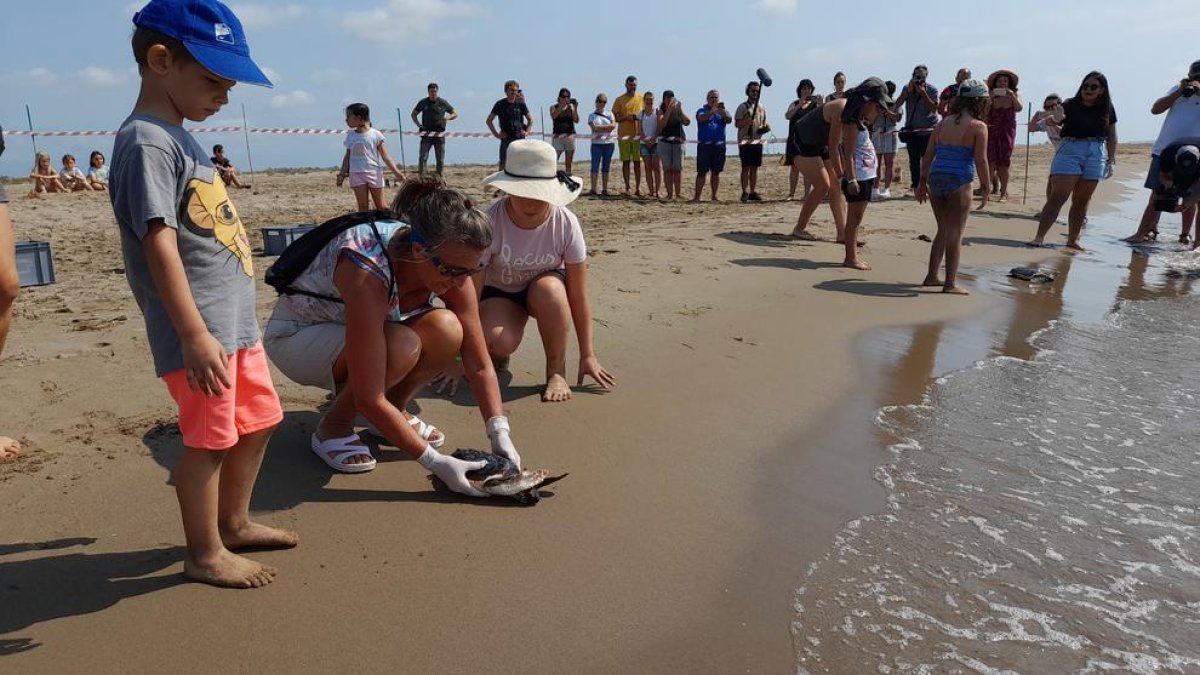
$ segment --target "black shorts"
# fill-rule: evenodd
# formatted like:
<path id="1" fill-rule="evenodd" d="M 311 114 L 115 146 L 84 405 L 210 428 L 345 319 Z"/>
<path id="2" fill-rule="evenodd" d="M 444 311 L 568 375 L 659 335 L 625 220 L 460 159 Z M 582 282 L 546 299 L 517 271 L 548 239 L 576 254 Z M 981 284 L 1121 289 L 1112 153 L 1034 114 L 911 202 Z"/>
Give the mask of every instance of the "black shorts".
<path id="1" fill-rule="evenodd" d="M 744 145 L 739 145 L 739 158 L 743 167 L 762 167 L 763 145 L 759 144 L 746 144 Z"/>
<path id="2" fill-rule="evenodd" d="M 847 190 L 849 179 L 843 178 L 841 182 L 841 189 L 846 199 L 847 203 L 855 203 L 869 201 L 872 195 L 874 187 L 877 179 L 859 180 L 857 182 L 859 190 L 857 195 L 851 195 Z"/>
<path id="3" fill-rule="evenodd" d="M 528 296 L 528 286 L 520 291 L 516 292 L 510 292 L 485 284 L 480 301 L 486 300 L 492 298 L 501 298 L 506 299 L 516 304 L 528 313 L 528 308 L 527 304 Z M 556 275 L 565 282 L 565 271 L 560 269 L 555 269 L 543 273 L 534 278 L 530 283 L 546 275 Z"/>
<path id="4" fill-rule="evenodd" d="M 829 160 L 830 156 L 827 145 L 812 145 L 801 143 L 798 144 L 799 156 L 804 157 L 819 157 L 824 160 Z"/>

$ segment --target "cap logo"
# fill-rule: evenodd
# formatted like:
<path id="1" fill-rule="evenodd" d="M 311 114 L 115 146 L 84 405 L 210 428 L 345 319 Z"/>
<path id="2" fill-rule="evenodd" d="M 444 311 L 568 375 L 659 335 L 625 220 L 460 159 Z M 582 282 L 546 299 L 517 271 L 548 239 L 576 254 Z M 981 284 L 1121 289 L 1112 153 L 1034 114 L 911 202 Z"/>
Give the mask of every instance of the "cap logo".
<path id="1" fill-rule="evenodd" d="M 236 41 L 233 35 L 231 28 L 227 25 L 223 23 L 214 23 L 214 34 L 217 41 L 231 45 L 235 45 Z"/>

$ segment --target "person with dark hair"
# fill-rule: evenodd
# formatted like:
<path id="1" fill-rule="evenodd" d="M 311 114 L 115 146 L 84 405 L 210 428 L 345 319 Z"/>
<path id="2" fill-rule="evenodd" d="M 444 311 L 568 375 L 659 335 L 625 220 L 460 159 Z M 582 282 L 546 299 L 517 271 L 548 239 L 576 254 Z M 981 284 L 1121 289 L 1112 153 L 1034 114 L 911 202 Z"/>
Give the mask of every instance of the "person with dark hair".
<path id="1" fill-rule="evenodd" d="M 953 100 L 957 95 L 960 85 L 967 80 L 971 79 L 972 73 L 969 68 L 963 67 L 958 70 L 956 74 L 954 83 L 944 88 L 939 95 L 938 104 L 938 114 L 944 118 L 950 115 L 950 106 Z"/>
<path id="2" fill-rule="evenodd" d="M 76 164 L 76 159 L 72 154 L 67 154 L 62 157 L 62 168 L 59 173 L 59 178 L 64 187 L 68 190 L 74 192 L 94 190 L 87 180 L 86 176 Z"/>
<path id="3" fill-rule="evenodd" d="M 839 184 L 839 177 L 843 174 L 839 147 L 842 138 L 841 127 L 841 116 L 846 104 L 846 98 L 837 98 L 822 104 L 799 118 L 794 125 L 796 148 L 795 165 L 812 188 L 805 196 L 796 225 L 791 232 L 792 237 L 807 241 L 814 241 L 819 238 L 807 229 L 812 216 L 827 195 L 835 226 L 836 241 L 843 242 L 846 216 L 846 201 Z"/>
<path id="4" fill-rule="evenodd" d="M 105 155 L 99 151 L 91 151 L 89 158 L 89 167 L 87 173 L 87 179 L 93 190 L 102 191 L 108 190 L 109 168 L 105 165 Z"/>
<path id="5" fill-rule="evenodd" d="M 1051 182 L 1049 199 L 1041 212 L 1036 236 L 1028 245 L 1038 247 L 1045 246 L 1044 240 L 1068 199 L 1072 202 L 1068 218 L 1068 233 L 1067 248 L 1080 251 L 1084 250 L 1079 243 L 1079 237 L 1086 218 L 1090 200 L 1100 180 L 1111 177 L 1114 170 L 1117 145 L 1117 117 L 1106 77 L 1098 71 L 1092 71 L 1084 77 L 1076 94 L 1065 102 L 1063 109 L 1065 115 L 1060 132 L 1062 141 L 1057 150 L 1050 170 Z"/>
<path id="6" fill-rule="evenodd" d="M 13 306 L 20 290 L 20 284 L 15 255 L 15 238 L 8 208 L 8 197 L 3 185 L 0 183 L 0 355 L 2 355 L 11 324 L 13 313 Z M 13 438 L 0 435 L 0 461 L 12 460 L 19 456 L 22 450 L 21 444 Z M 3 129 L 0 126 L 0 157 L 5 149 Z"/>
<path id="7" fill-rule="evenodd" d="M 877 179 L 876 153 L 870 139 L 870 127 L 877 117 L 895 104 L 888 94 L 884 81 L 875 76 L 865 80 L 848 93 L 839 118 L 841 135 L 841 144 L 830 143 L 831 154 L 836 148 L 842 162 L 834 164 L 847 205 L 846 225 L 843 240 L 845 251 L 843 266 L 860 270 L 871 270 L 870 264 L 858 257 L 857 250 L 861 244 L 858 234 Z"/>
<path id="8" fill-rule="evenodd" d="M 1024 108 L 1018 92 L 1019 79 L 1016 73 L 1001 69 L 988 76 L 987 85 L 989 90 L 990 104 L 987 114 L 987 122 L 989 129 L 988 163 L 991 171 L 991 188 L 994 193 L 999 192 L 998 203 L 1006 203 L 1008 196 L 1009 169 L 1016 138 L 1016 114 Z"/>
<path id="9" fill-rule="evenodd" d="M 500 139 L 499 158 L 499 169 L 503 171 L 508 147 L 511 142 L 526 137 L 533 124 L 533 119 L 524 99 L 519 83 L 515 80 L 509 80 L 504 83 L 505 97 L 495 102 L 485 121 L 493 136 Z M 499 129 L 493 124 L 499 120 Z"/>
<path id="10" fill-rule="evenodd" d="M 877 154 L 878 166 L 883 173 L 878 182 L 880 187 L 875 193 L 875 199 L 885 199 L 891 197 L 890 189 L 894 174 L 894 158 L 897 147 L 896 124 L 901 117 L 899 112 L 891 108 L 883 109 L 873 124 L 871 130 L 871 139 Z M 889 96 L 894 96 L 897 88 L 895 83 L 889 80 L 884 82 Z"/>
<path id="11" fill-rule="evenodd" d="M 374 203 L 376 209 L 384 209 L 383 190 L 384 186 L 383 169 L 388 168 L 400 183 L 406 179 L 406 174 L 395 165 L 385 146 L 385 136 L 371 125 L 369 106 L 363 103 L 353 103 L 345 108 L 346 124 L 350 129 L 343 143 L 346 149 L 336 183 L 339 188 L 347 177 L 355 196 L 357 211 L 368 211 L 370 201 Z"/>
<path id="12" fill-rule="evenodd" d="M 967 291 L 957 286 L 957 273 L 961 256 L 961 243 L 972 201 L 971 192 L 976 170 L 983 184 L 979 209 L 985 208 L 989 197 L 988 137 L 989 128 L 983 120 L 989 103 L 989 88 L 977 80 L 966 80 L 958 85 L 957 93 L 949 101 L 949 114 L 935 127 L 922 163 L 922 178 L 916 192 L 918 203 L 929 201 L 937 223 L 937 232 L 931 246 L 928 270 L 923 286 L 942 286 L 944 293 L 967 295 Z M 944 282 L 939 279 L 939 271 L 944 257 L 946 273 Z"/>
<path id="13" fill-rule="evenodd" d="M 572 97 L 570 90 L 564 87 L 560 89 L 557 100 L 550 108 L 550 115 L 552 122 L 552 134 L 551 144 L 559 157 L 565 155 L 564 168 L 567 174 L 572 174 L 574 156 L 576 149 L 576 126 L 580 121 L 577 100 Z"/>
<path id="14" fill-rule="evenodd" d="M 719 92 L 715 89 L 709 91 L 706 96 L 706 104 L 696 111 L 696 120 L 698 125 L 697 172 L 693 201 L 698 203 L 707 177 L 711 172 L 710 195 L 712 201 L 718 202 L 719 177 L 724 168 L 726 159 L 725 128 L 732 118 L 720 97 Z"/>
<path id="15" fill-rule="evenodd" d="M 912 189 L 915 190 L 920 181 L 921 160 L 927 148 L 932 130 L 938 122 L 937 105 L 938 89 L 928 81 L 928 68 L 923 65 L 917 65 L 912 72 L 912 78 L 896 100 L 896 107 L 904 105 L 904 125 L 899 134 L 899 140 L 905 143 L 909 161 Z"/>
<path id="16" fill-rule="evenodd" d="M 267 86 L 272 84 L 250 57 L 242 25 L 230 8 L 215 0 L 152 0 L 133 16 L 135 31 L 131 41 L 140 79 L 139 93 L 131 114 L 121 125 L 114 142 L 109 194 L 120 235 L 125 275 L 143 316 L 154 369 L 178 407 L 178 426 L 185 452 L 172 472 L 186 539 L 184 575 L 196 581 L 226 588 L 256 588 L 273 582 L 277 570 L 234 553 L 242 548 L 293 548 L 298 542 L 297 534 L 252 521 L 248 507 L 268 441 L 284 416 L 261 343 L 257 317 L 254 260 L 245 228 L 223 182 L 194 138 L 183 126 L 184 121 L 202 122 L 221 110 L 236 82 Z M 220 26 L 217 32 L 196 30 L 198 26 Z"/>
<path id="17" fill-rule="evenodd" d="M 682 167 L 684 152 L 685 132 L 684 127 L 691 124 L 691 119 L 684 110 L 681 103 L 672 90 L 663 91 L 663 99 L 660 106 L 661 120 L 659 126 L 660 141 L 658 151 L 663 170 L 666 190 L 665 200 L 677 199 L 681 197 Z"/>
<path id="18" fill-rule="evenodd" d="M 788 121 L 789 132 L 785 148 L 784 163 L 789 166 L 789 191 L 786 201 L 794 200 L 801 172 L 796 162 L 798 156 L 798 142 L 796 138 L 796 128 L 799 120 L 822 105 L 823 101 L 819 95 L 815 95 L 815 87 L 810 79 L 802 79 L 797 86 L 796 90 L 797 98 L 789 106 L 785 113 L 785 117 Z M 805 197 L 809 193 L 811 186 L 810 182 L 805 178 Z"/>
<path id="19" fill-rule="evenodd" d="M 838 99 L 845 98 L 846 94 L 845 89 L 847 80 L 844 72 L 838 71 L 833 78 L 834 91 L 825 97 L 823 102 L 829 102 Z"/>
<path id="20" fill-rule="evenodd" d="M 1190 65 L 1188 75 L 1175 84 L 1151 106 L 1151 114 L 1156 115 L 1167 113 L 1151 151 L 1151 162 L 1144 185 L 1151 193 L 1137 231 L 1124 240 L 1131 243 L 1140 243 L 1157 237 L 1157 228 L 1161 212 L 1154 208 L 1155 193 L 1162 186 L 1160 166 L 1163 149 L 1181 138 L 1200 135 L 1200 64 L 1198 60 Z M 1187 244 L 1190 240 L 1191 225 L 1196 219 L 1196 208 L 1183 211 L 1179 242 Z M 1200 228 L 1195 239 L 1200 242 Z"/>
<path id="21" fill-rule="evenodd" d="M 739 105 L 734 116 L 739 146 L 741 197 L 742 202 L 763 201 L 756 191 L 758 170 L 762 163 L 763 149 L 762 136 L 770 131 L 766 108 L 760 103 L 761 83 L 756 80 L 748 83 L 745 88 L 747 100 Z"/>
<path id="22" fill-rule="evenodd" d="M 422 134 L 419 147 L 418 172 L 424 174 L 430 149 L 434 149 L 437 175 L 443 174 L 445 153 L 445 139 L 443 135 L 447 127 L 447 122 L 457 119 L 458 115 L 453 106 L 446 100 L 439 96 L 439 85 L 435 82 L 430 82 L 427 87 L 427 97 L 418 101 L 410 115 Z"/>
<path id="23" fill-rule="evenodd" d="M 347 229 L 330 240 L 292 286 L 303 293 L 281 295 L 266 326 L 263 342 L 272 361 L 286 377 L 300 384 L 322 388 L 334 395 L 311 438 L 311 450 L 332 469 L 343 473 L 369 472 L 377 463 L 354 429 L 357 414 L 365 416 L 373 432 L 410 456 L 455 491 L 472 496 L 487 496 L 471 487 L 464 474 L 482 465 L 438 453 L 445 440 L 444 433 L 405 411 L 415 394 L 453 364 L 459 353 L 494 451 L 520 464 L 503 408 L 496 373 L 488 356 L 477 297 L 469 277 L 482 271 L 482 259 L 493 238 L 488 219 L 462 191 L 448 187 L 437 174 L 425 174 L 404 183 L 391 205 L 394 218 L 381 217 Z M 431 304 L 439 297 L 445 308 Z"/>
<path id="24" fill-rule="evenodd" d="M 231 185 L 236 188 L 248 189 L 252 186 L 241 183 L 239 175 L 236 168 L 226 155 L 223 145 L 219 144 L 215 144 L 212 148 L 212 155 L 210 159 L 223 181 L 227 185 Z"/>

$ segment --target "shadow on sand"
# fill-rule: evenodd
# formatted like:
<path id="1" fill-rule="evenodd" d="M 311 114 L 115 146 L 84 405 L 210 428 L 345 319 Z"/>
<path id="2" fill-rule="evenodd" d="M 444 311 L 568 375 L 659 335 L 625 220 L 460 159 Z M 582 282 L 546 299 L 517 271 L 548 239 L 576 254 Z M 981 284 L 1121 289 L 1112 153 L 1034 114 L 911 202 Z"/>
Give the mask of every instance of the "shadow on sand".
<path id="1" fill-rule="evenodd" d="M 737 259 L 729 261 L 733 264 L 745 267 L 774 267 L 793 270 L 814 270 L 836 268 L 842 267 L 841 263 L 794 258 L 751 258 L 747 259 Z"/>
<path id="2" fill-rule="evenodd" d="M 827 280 L 814 285 L 814 288 L 821 290 L 840 292 L 872 297 L 900 298 L 917 297 L 921 294 L 918 290 L 920 286 L 910 283 L 887 283 L 868 281 L 861 279 L 842 279 L 838 280 Z"/>

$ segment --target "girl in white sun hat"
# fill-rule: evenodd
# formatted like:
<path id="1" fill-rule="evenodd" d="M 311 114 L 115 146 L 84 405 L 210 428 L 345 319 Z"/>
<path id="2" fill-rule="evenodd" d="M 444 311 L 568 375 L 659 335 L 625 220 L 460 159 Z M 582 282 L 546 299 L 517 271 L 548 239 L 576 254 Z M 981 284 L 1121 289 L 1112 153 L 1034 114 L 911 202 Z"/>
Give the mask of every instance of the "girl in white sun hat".
<path id="1" fill-rule="evenodd" d="M 580 352 L 576 386 L 582 386 L 585 376 L 593 378 L 605 391 L 615 385 L 615 378 L 599 363 L 592 340 L 592 312 L 587 294 L 586 246 L 578 219 L 566 206 L 579 196 L 583 185 L 557 169 L 555 152 L 551 145 L 539 140 L 525 139 L 511 143 L 505 170 L 492 174 L 483 182 L 502 191 L 507 196 L 493 203 L 486 211 L 492 226 L 492 243 L 483 256 L 484 272 L 474 277 L 481 300 L 479 308 L 488 350 L 498 369 L 506 369 L 509 357 L 519 348 L 529 317 L 536 319 L 545 354 L 545 387 L 541 400 L 549 402 L 567 401 L 573 395 L 565 373 L 570 324 L 574 324 Z M 450 389 L 457 387 L 455 378 L 450 379 Z"/>

